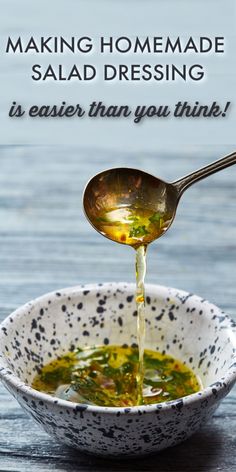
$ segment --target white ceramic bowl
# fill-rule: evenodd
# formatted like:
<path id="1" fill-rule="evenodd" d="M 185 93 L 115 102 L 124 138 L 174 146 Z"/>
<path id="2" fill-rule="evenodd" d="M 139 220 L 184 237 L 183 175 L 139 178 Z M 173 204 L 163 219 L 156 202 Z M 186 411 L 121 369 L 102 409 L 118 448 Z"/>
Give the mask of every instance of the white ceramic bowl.
<path id="1" fill-rule="evenodd" d="M 231 389 L 236 379 L 236 330 L 235 323 L 217 307 L 199 297 L 179 290 L 153 285 L 147 285 L 147 294 L 146 347 L 155 350 L 164 351 L 187 363 L 201 378 L 204 386 L 202 391 L 177 400 L 153 405 L 128 408 L 102 407 L 71 403 L 34 390 L 30 387 L 33 377 L 43 365 L 77 345 L 83 347 L 90 345 L 136 343 L 136 309 L 134 299 L 134 285 L 122 283 L 109 283 L 74 287 L 45 295 L 19 308 L 2 323 L 0 331 L 0 375 L 4 384 L 16 399 L 49 434 L 58 440 L 86 452 L 101 455 L 142 455 L 154 452 L 181 442 L 195 432 L 213 413 L 222 399 Z"/>

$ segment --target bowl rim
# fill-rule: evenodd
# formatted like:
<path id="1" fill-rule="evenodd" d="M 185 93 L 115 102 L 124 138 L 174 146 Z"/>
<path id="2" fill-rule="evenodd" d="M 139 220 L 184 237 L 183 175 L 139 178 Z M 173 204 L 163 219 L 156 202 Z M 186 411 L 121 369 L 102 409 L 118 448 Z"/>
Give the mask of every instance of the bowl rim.
<path id="1" fill-rule="evenodd" d="M 131 414 L 150 413 L 162 410 L 168 411 L 168 410 L 180 407 L 180 404 L 191 406 L 198 402 L 212 397 L 216 400 L 220 399 L 219 395 L 221 392 L 224 397 L 236 381 L 236 322 L 227 314 L 218 307 L 207 300 L 202 298 L 197 295 L 175 288 L 157 284 L 146 284 L 146 291 L 151 290 L 167 291 L 168 290 L 174 291 L 181 295 L 190 295 L 199 301 L 204 301 L 205 306 L 208 305 L 219 310 L 224 319 L 224 328 L 228 328 L 231 334 L 230 340 L 235 352 L 232 362 L 225 375 L 212 384 L 195 393 L 169 401 L 147 405 L 142 405 L 122 407 L 112 407 L 93 405 L 82 403 L 78 403 L 60 399 L 49 394 L 38 391 L 25 383 L 7 367 L 4 364 L 5 355 L 0 351 L 0 380 L 2 380 L 6 387 L 12 388 L 17 391 L 16 396 L 20 392 L 34 400 L 42 401 L 52 407 L 65 407 L 70 410 L 83 411 L 100 414 Z M 20 306 L 5 318 L 0 325 L 0 339 L 3 332 L 1 328 L 10 320 L 22 314 L 33 305 L 41 303 L 46 299 L 51 298 L 58 300 L 75 292 L 87 290 L 100 290 L 110 288 L 134 289 L 135 284 L 126 282 L 106 282 L 100 283 L 81 284 L 52 291 L 42 295 Z M 60 298 L 56 295 L 60 293 Z"/>

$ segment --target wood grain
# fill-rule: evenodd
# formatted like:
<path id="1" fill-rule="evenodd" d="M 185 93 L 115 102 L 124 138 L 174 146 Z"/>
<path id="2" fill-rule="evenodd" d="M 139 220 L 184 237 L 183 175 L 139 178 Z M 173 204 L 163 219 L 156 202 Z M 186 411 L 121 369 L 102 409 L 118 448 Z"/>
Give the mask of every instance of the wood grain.
<path id="1" fill-rule="evenodd" d="M 81 204 L 82 191 L 87 180 L 96 172 L 112 166 L 124 165 L 141 168 L 171 181 L 220 156 L 219 150 L 214 148 L 193 150 L 192 155 L 186 153 L 180 156 L 163 154 L 159 156 L 105 153 L 101 151 L 87 151 L 71 147 L 60 148 L 51 147 L 1 146 L 0 151 L 0 320 L 6 316 L 19 305 L 48 291 L 79 283 L 115 280 L 134 281 L 134 259 L 132 250 L 108 241 L 98 235 L 84 219 Z M 147 281 L 173 286 L 197 293 L 220 306 L 236 318 L 236 302 L 235 293 L 236 273 L 235 269 L 236 253 L 236 188 L 235 184 L 236 168 L 231 168 L 200 183 L 188 191 L 180 205 L 176 221 L 171 230 L 149 249 Z M 0 387 L 0 471 L 28 472 L 99 471 L 105 470 L 126 471 L 201 472 L 230 471 L 236 470 L 236 389 L 223 401 L 212 421 L 185 443 L 147 459 L 111 462 L 85 456 L 57 443 L 38 428 L 3 387 Z"/>

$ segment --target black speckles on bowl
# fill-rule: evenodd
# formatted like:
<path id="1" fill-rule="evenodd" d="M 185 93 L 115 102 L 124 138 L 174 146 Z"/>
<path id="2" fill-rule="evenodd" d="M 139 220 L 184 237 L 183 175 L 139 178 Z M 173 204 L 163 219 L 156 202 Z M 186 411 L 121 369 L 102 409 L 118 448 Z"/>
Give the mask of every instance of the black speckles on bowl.
<path id="1" fill-rule="evenodd" d="M 29 386 L 34 376 L 45 363 L 78 345 L 82 347 L 97 344 L 105 344 L 136 345 L 136 310 L 134 296 L 134 285 L 121 283 L 109 283 L 64 289 L 59 292 L 47 294 L 21 307 L 5 320 L 0 327 L 0 376 L 4 384 L 17 400 L 48 433 L 60 441 L 87 452 L 100 455 L 142 455 L 154 452 L 181 442 L 193 433 L 211 416 L 221 400 L 231 389 L 236 379 L 236 327 L 229 317 L 212 304 L 194 295 L 174 289 L 151 285 L 147 286 L 147 324 L 146 347 L 154 350 L 169 353 L 190 365 L 193 370 L 201 377 L 204 387 L 202 391 L 179 400 L 156 405 L 128 408 L 110 408 L 71 403 L 37 392 Z"/>

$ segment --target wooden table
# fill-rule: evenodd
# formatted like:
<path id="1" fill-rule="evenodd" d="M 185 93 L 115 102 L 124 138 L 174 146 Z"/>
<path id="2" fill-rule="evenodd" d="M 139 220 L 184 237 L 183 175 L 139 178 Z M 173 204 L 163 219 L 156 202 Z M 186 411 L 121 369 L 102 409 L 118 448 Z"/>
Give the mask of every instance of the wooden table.
<path id="1" fill-rule="evenodd" d="M 79 283 L 115 280 L 134 281 L 133 254 L 131 249 L 113 243 L 99 236 L 85 220 L 82 212 L 81 201 L 82 190 L 88 178 L 98 171 L 111 166 L 125 165 L 141 168 L 171 180 L 196 168 L 233 149 L 195 148 L 178 157 L 163 153 L 159 155 L 128 155 L 72 148 L 8 146 L 0 148 L 0 318 L 2 319 L 21 304 L 48 291 Z M 150 248 L 147 281 L 182 288 L 199 294 L 220 306 L 236 318 L 235 284 L 236 280 L 236 189 L 235 185 L 236 168 L 231 168 L 191 188 L 181 202 L 176 222 L 170 231 Z M 84 455 L 56 443 L 33 422 L 4 388 L 0 386 L 0 471 L 35 472 L 91 471 L 114 470 L 177 472 L 236 471 L 236 393 L 235 389 L 222 403 L 211 421 L 185 443 L 150 458 L 130 462 L 126 460 L 113 462 Z"/>

